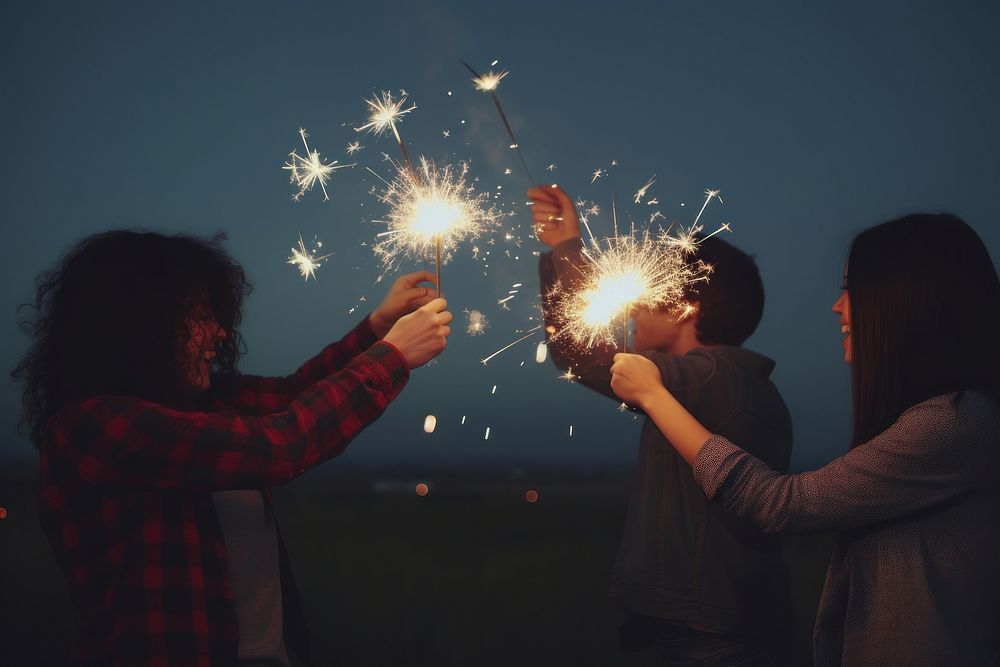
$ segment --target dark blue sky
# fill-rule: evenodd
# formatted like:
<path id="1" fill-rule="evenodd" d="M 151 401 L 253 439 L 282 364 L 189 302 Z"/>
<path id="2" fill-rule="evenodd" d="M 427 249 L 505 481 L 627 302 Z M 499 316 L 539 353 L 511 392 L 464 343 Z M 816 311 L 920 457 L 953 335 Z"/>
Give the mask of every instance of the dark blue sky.
<path id="1" fill-rule="evenodd" d="M 849 433 L 848 372 L 842 361 L 838 320 L 830 312 L 851 235 L 891 216 L 917 209 L 950 210 L 964 216 L 983 236 L 995 257 L 1000 251 L 996 198 L 1000 175 L 996 69 L 1000 62 L 1000 5 L 994 2 L 783 2 L 229 3 L 5 2 L 0 10 L 2 257 L 0 363 L 9 370 L 27 345 L 15 324 L 15 307 L 31 297 L 34 278 L 80 237 L 110 227 L 133 226 L 207 234 L 221 229 L 257 287 L 246 303 L 244 372 L 284 374 L 348 329 L 384 291 L 370 247 L 384 209 L 367 191 L 376 182 L 361 166 L 386 171 L 379 152 L 397 153 L 391 141 L 364 135 L 356 169 L 336 172 L 327 204 L 315 191 L 294 205 L 282 164 L 303 125 L 324 157 L 343 160 L 372 90 L 405 88 L 418 107 L 399 127 L 412 152 L 445 161 L 469 160 L 480 189 L 503 192 L 501 204 L 522 203 L 526 183 L 487 96 L 474 91 L 459 58 L 484 68 L 494 59 L 512 72 L 498 90 L 532 170 L 608 210 L 613 186 L 626 219 L 646 220 L 652 210 L 627 197 L 655 173 L 651 194 L 666 217 L 689 223 L 706 187 L 721 188 L 725 205 L 708 209 L 706 224 L 732 223 L 735 243 L 757 255 L 767 290 L 766 318 L 748 345 L 778 360 L 775 378 L 794 415 L 794 467 L 818 466 L 844 449 Z M 491 321 L 488 333 L 474 339 L 457 330 L 440 362 L 416 372 L 400 400 L 352 445 L 347 459 L 370 463 L 418 459 L 458 465 L 499 459 L 516 464 L 626 462 L 634 456 L 638 423 L 607 401 L 557 379 L 553 365 L 534 363 L 535 340 L 514 348 L 484 367 L 477 360 L 515 338 L 537 309 L 536 242 L 528 237 L 520 248 L 498 240 L 487 275 L 465 247 L 444 271 L 445 290 L 455 313 L 479 308 Z M 300 232 L 336 253 L 307 285 L 284 260 Z M 13 433 L 19 405 L 16 386 L 0 393 L 0 456 L 32 455 L 28 444 Z M 516 281 L 525 284 L 506 312 L 495 306 Z M 590 172 L 620 161 L 607 178 L 590 185 Z M 426 413 L 438 416 L 438 431 L 427 437 L 421 428 Z M 607 212 L 592 221 L 597 235 L 611 233 Z M 508 225 L 528 224 L 523 206 Z"/>

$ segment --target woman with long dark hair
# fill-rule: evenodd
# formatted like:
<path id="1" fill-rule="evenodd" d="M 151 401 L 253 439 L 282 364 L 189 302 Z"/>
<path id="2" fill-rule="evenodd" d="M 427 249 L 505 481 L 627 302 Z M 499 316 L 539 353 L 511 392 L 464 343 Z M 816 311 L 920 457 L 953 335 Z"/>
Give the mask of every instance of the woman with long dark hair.
<path id="1" fill-rule="evenodd" d="M 250 288 L 243 271 L 222 248 L 221 240 L 114 230 L 84 239 L 39 280 L 34 317 L 24 323 L 34 343 L 12 375 L 24 382 L 25 423 L 40 453 L 40 519 L 69 587 L 77 618 L 74 662 L 83 665 L 289 665 L 286 645 L 304 659 L 309 651 L 299 601 L 270 503 L 270 490 L 343 451 L 354 436 L 381 414 L 407 383 L 410 371 L 443 351 L 451 317 L 443 301 L 418 283 L 434 278 L 424 271 L 400 277 L 381 304 L 352 330 L 286 378 L 240 375 L 235 368 L 242 349 L 239 327 L 243 298 Z"/>
<path id="2" fill-rule="evenodd" d="M 814 627 L 814 656 L 817 664 L 888 664 L 893 665 L 994 664 L 1000 657 L 1000 522 L 997 483 L 1000 432 L 1000 282 L 987 250 L 976 233 L 961 219 L 947 214 L 914 214 L 873 227 L 859 234 L 851 246 L 842 294 L 833 306 L 842 327 L 845 359 L 851 366 L 855 425 L 851 450 L 819 470 L 791 475 L 778 474 L 734 444 L 705 430 L 660 384 L 658 372 L 649 360 L 637 355 L 617 355 L 611 384 L 621 399 L 644 409 L 687 462 L 708 497 L 720 500 L 729 511 L 752 518 L 766 531 L 839 531 Z"/>

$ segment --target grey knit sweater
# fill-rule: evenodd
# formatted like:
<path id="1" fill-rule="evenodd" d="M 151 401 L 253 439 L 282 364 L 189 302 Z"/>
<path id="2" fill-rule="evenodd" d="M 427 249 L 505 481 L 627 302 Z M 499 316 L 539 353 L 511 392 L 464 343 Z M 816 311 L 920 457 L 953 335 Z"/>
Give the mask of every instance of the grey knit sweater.
<path id="1" fill-rule="evenodd" d="M 720 497 L 727 510 L 752 518 L 766 531 L 839 531 L 814 627 L 814 656 L 817 665 L 988 665 L 1000 658 L 1000 526 L 997 461 L 1000 450 L 1000 412 L 983 393 L 967 392 L 934 397 L 905 411 L 890 428 L 818 470 L 792 475 L 779 474 L 721 436 L 711 436 L 697 456 L 692 470 L 708 498 Z"/>

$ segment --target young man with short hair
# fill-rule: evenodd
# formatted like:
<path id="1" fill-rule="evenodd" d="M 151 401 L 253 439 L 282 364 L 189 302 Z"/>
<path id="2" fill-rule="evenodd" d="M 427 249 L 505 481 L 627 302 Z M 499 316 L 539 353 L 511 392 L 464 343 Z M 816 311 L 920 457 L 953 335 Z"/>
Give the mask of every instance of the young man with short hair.
<path id="1" fill-rule="evenodd" d="M 691 469 L 648 418 L 641 433 L 635 483 L 631 493 L 624 536 L 612 577 L 612 596 L 624 616 L 621 632 L 622 650 L 652 650 L 668 664 L 782 664 L 787 661 L 791 620 L 786 573 L 781 561 L 779 537 L 766 535 L 750 521 L 725 512 L 720 504 L 708 500 L 693 478 Z M 740 345 L 754 332 L 763 312 L 764 292 L 753 258 L 715 236 L 701 242 L 696 258 L 714 267 L 710 280 L 689 289 L 686 297 L 695 309 L 685 317 L 672 310 L 634 309 L 631 314 L 635 327 L 632 347 L 658 364 L 665 387 L 712 432 L 729 434 L 776 470 L 787 471 L 792 437 L 790 416 L 780 394 L 769 378 L 775 362 Z M 551 357 L 562 370 L 571 368 L 582 384 L 618 401 L 610 386 L 610 369 L 615 349 L 604 345 L 582 350 L 560 335 L 559 301 L 578 287 L 586 272 L 578 215 L 570 197 L 556 185 L 530 189 L 536 235 L 551 250 L 540 257 L 541 286 Z"/>

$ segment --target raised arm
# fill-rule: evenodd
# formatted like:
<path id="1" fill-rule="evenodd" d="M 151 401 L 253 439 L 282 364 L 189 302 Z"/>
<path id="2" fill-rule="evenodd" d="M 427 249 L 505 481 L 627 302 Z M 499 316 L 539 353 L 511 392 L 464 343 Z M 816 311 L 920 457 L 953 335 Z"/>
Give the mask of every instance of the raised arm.
<path id="1" fill-rule="evenodd" d="M 424 271 L 402 275 L 396 280 L 379 306 L 341 339 L 329 345 L 316 356 L 305 363 L 293 374 L 282 377 L 268 377 L 252 375 L 237 375 L 215 378 L 208 404 L 211 410 L 229 410 L 248 415 L 264 415 L 282 411 L 303 391 L 325 377 L 340 370 L 356 356 L 384 337 L 399 319 L 429 302 L 433 297 L 432 290 L 419 284 L 434 281 L 434 274 Z"/>
<path id="2" fill-rule="evenodd" d="M 260 487 L 285 482 L 317 464 L 342 452 L 352 438 L 382 413 L 406 383 L 410 369 L 423 364 L 444 349 L 450 318 L 443 299 L 437 299 L 398 321 L 386 337 L 330 375 L 303 391 L 281 412 L 259 417 L 238 415 L 228 412 L 186 412 L 131 397 L 104 395 L 67 405 L 52 419 L 51 436 L 41 449 L 46 466 L 69 465 L 86 482 L 134 487 L 199 491 Z"/>
<path id="3" fill-rule="evenodd" d="M 960 419 L 950 396 L 936 397 L 907 410 L 889 429 L 818 470 L 796 474 L 781 474 L 719 435 L 710 434 L 658 382 L 656 367 L 647 360 L 635 355 L 618 355 L 614 367 L 612 385 L 623 399 L 640 405 L 686 461 L 692 464 L 695 477 L 709 498 L 719 497 L 728 511 L 751 518 L 766 532 L 843 530 L 868 525 L 927 508 L 968 492 L 976 483 L 976 459 L 983 450 L 980 433 L 966 433 L 968 419 Z M 964 397 L 972 410 L 986 411 L 972 402 L 979 401 L 971 394 Z"/>
<path id="4" fill-rule="evenodd" d="M 612 346 L 596 345 L 590 348 L 574 345 L 562 332 L 564 324 L 559 315 L 563 298 L 578 289 L 584 277 L 583 269 L 585 265 L 578 213 L 569 195 L 556 185 L 529 189 L 528 195 L 532 202 L 532 213 L 534 228 L 539 240 L 551 250 L 541 255 L 539 260 L 540 290 L 550 358 L 561 371 L 572 371 L 582 385 L 618 401 L 610 385 L 610 366 L 616 349 Z"/>

